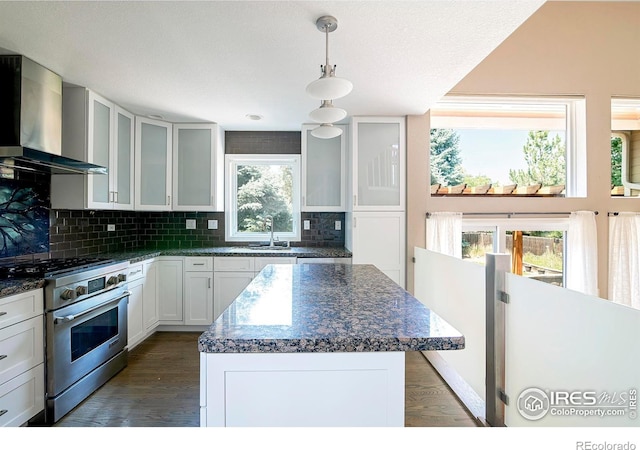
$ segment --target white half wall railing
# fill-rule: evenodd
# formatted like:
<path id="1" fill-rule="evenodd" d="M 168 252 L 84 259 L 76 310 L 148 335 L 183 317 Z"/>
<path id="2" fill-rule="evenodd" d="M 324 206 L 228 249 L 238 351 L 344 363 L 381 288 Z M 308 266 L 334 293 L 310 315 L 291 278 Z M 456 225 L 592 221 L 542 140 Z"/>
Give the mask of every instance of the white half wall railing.
<path id="1" fill-rule="evenodd" d="M 638 391 L 640 387 L 640 310 L 592 296 L 509 273 L 509 255 L 488 254 L 486 267 L 416 247 L 415 252 L 415 297 L 462 332 L 465 337 L 466 349 L 455 352 L 424 352 L 434 365 L 452 387 L 475 416 L 493 426 L 528 427 L 640 427 L 638 412 Z"/>

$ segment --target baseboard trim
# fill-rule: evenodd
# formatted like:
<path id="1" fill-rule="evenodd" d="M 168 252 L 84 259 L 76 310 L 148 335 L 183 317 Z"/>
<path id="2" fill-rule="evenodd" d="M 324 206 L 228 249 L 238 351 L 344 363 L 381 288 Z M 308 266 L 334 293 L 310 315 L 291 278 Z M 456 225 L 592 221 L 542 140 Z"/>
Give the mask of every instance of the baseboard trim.
<path id="1" fill-rule="evenodd" d="M 449 386 L 468 411 L 472 414 L 479 426 L 489 426 L 486 420 L 486 404 L 482 399 L 458 373 L 455 369 L 451 367 L 437 351 L 423 351 L 421 352 L 442 378 Z"/>

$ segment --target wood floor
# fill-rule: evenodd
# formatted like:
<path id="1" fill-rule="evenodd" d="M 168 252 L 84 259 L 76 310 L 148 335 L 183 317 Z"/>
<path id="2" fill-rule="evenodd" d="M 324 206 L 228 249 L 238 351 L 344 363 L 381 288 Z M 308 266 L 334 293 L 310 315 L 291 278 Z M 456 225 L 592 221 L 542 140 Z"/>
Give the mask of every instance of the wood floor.
<path id="1" fill-rule="evenodd" d="M 199 427 L 199 355 L 197 348 L 198 333 L 157 332 L 130 352 L 128 367 L 115 376 L 57 423 L 56 427 Z M 476 423 L 420 352 L 406 352 L 406 375 L 405 426 L 410 427 L 475 427 Z"/>

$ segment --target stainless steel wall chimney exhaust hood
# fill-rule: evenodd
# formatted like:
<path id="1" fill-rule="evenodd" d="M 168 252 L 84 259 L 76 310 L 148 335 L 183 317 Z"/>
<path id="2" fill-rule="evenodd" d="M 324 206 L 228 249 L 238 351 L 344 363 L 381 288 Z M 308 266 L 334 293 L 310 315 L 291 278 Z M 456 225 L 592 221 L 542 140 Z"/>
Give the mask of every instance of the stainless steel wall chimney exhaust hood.
<path id="1" fill-rule="evenodd" d="M 20 55 L 0 55 L 0 166 L 12 169 L 61 174 L 70 173 L 107 173 L 107 168 L 62 156 L 61 142 L 62 138 L 62 80 L 60 76 L 29 59 Z"/>

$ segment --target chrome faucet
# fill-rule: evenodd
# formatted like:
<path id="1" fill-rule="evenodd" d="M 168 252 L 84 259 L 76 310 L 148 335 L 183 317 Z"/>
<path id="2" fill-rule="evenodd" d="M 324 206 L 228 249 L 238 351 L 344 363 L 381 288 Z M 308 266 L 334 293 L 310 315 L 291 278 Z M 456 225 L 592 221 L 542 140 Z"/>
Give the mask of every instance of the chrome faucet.
<path id="1" fill-rule="evenodd" d="M 269 221 L 270 235 L 270 240 L 269 245 L 270 247 L 274 247 L 275 246 L 274 241 L 274 236 L 273 217 L 270 215 L 265 216 L 265 218 Z"/>

